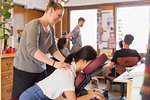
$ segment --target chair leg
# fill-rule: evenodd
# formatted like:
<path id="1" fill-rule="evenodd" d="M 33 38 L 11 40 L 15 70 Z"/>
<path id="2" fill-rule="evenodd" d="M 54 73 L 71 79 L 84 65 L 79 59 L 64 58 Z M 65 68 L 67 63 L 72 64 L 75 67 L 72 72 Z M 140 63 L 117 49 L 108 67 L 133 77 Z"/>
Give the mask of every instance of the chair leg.
<path id="1" fill-rule="evenodd" d="M 125 84 L 123 83 L 121 83 L 121 96 L 120 100 L 126 100 L 125 96 L 124 98 L 125 88 Z"/>
<path id="2" fill-rule="evenodd" d="M 124 83 L 121 83 L 121 97 L 124 97 Z"/>
<path id="3" fill-rule="evenodd" d="M 124 97 L 121 97 L 120 100 L 128 100 Z"/>
<path id="4" fill-rule="evenodd" d="M 110 92 L 112 92 L 112 85 L 110 85 Z"/>

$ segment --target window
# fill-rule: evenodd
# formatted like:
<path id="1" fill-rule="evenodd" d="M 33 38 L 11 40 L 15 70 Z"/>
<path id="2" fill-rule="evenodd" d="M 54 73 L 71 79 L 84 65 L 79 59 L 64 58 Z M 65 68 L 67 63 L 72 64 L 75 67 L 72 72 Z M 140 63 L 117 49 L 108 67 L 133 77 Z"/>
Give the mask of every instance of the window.
<path id="1" fill-rule="evenodd" d="M 132 34 L 134 37 L 135 38 L 132 44 L 131 45 L 131 49 L 135 49 L 140 53 L 145 53 L 147 52 L 147 48 L 149 33 L 149 20 L 150 22 L 149 17 L 150 17 L 149 14 L 149 6 L 137 6 L 139 7 L 135 6 L 137 7 L 123 7 L 117 8 L 117 22 L 116 26 L 117 30 L 116 28 L 117 33 L 116 36 L 116 40 L 117 44 L 116 45 L 116 49 L 119 49 L 119 44 L 118 44 L 121 39 L 123 40 L 125 35 L 128 34 Z"/>
<path id="2" fill-rule="evenodd" d="M 97 39 L 96 35 L 97 25 L 97 9 L 93 9 L 91 10 L 75 10 L 71 11 L 71 18 L 70 16 L 71 20 L 70 18 L 71 21 L 70 26 L 71 24 L 70 29 L 71 32 L 76 26 L 78 22 L 78 18 L 82 17 L 85 18 L 86 21 L 85 22 L 83 27 L 81 28 L 80 28 L 82 40 L 82 44 L 83 46 L 88 45 L 90 45 L 97 50 L 97 41 L 96 43 Z M 72 47 L 72 43 L 71 42 L 70 48 Z"/>

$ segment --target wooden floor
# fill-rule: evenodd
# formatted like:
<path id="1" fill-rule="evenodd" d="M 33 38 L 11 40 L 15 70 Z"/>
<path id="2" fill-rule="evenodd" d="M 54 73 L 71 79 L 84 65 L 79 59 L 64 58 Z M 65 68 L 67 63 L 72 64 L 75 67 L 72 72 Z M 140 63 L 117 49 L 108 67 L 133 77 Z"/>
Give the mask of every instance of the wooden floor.
<path id="1" fill-rule="evenodd" d="M 117 92 L 112 90 L 112 91 L 109 92 L 109 100 L 119 100 L 120 98 L 120 94 L 121 96 L 120 92 Z M 105 86 L 105 84 L 104 79 L 99 79 L 99 85 L 98 89 L 102 92 Z M 67 100 L 62 97 L 59 98 L 54 100 Z M 90 89 L 89 84 L 84 88 L 88 90 Z"/>
<path id="2" fill-rule="evenodd" d="M 108 92 L 110 93 L 108 94 L 109 96 L 109 100 L 119 100 L 121 95 L 120 92 L 114 91 L 113 90 Z M 104 79 L 99 79 L 99 86 L 98 88 L 102 93 L 104 88 L 105 88 L 105 84 Z M 85 88 L 88 90 L 89 89 L 90 89 L 88 84 Z"/>
<path id="3" fill-rule="evenodd" d="M 108 96 L 109 94 L 109 100 L 119 100 L 121 95 L 121 93 L 120 92 L 112 91 L 114 90 L 110 91 L 109 92 Z M 104 80 L 100 79 L 102 80 L 99 80 L 100 86 L 99 84 L 100 88 L 99 88 L 102 93 L 102 89 L 104 89 L 105 85 L 105 84 Z"/>

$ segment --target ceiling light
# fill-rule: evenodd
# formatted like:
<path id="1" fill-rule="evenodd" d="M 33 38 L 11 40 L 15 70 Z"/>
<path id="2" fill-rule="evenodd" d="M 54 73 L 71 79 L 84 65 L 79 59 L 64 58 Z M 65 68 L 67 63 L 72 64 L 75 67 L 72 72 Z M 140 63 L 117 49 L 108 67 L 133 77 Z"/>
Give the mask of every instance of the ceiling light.
<path id="1" fill-rule="evenodd" d="M 65 4 L 70 0 L 62 0 L 60 1 L 65 3 Z"/>

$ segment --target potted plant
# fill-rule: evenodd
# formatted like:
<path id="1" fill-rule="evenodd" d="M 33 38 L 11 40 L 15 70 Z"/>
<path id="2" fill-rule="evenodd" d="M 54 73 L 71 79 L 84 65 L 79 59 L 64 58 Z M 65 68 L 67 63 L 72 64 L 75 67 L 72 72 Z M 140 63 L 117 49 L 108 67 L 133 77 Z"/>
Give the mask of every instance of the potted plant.
<path id="1" fill-rule="evenodd" d="M 5 34 L 8 33 L 12 34 L 12 27 L 6 27 L 6 23 L 7 25 L 9 18 L 10 20 L 11 14 L 10 9 L 11 9 L 15 6 L 12 4 L 13 0 L 2 0 L 4 1 L 0 0 L 0 39 L 3 39 L 3 41 L 6 40 L 9 38 L 9 34 Z M 4 48 L 4 42 L 3 42 L 1 48 L 2 46 L 2 52 Z"/>
<path id="2" fill-rule="evenodd" d="M 10 33 L 11 32 L 10 29 L 5 27 L 5 24 L 8 22 L 6 20 L 10 18 L 11 17 L 11 13 L 12 12 L 8 11 L 14 7 L 14 5 L 12 5 L 13 0 L 5 0 L 4 2 L 1 0 L 0 1 L 0 19 L 1 17 L 0 24 L 0 39 L 8 39 L 9 37 L 9 35 L 4 33 L 5 30 Z"/>

